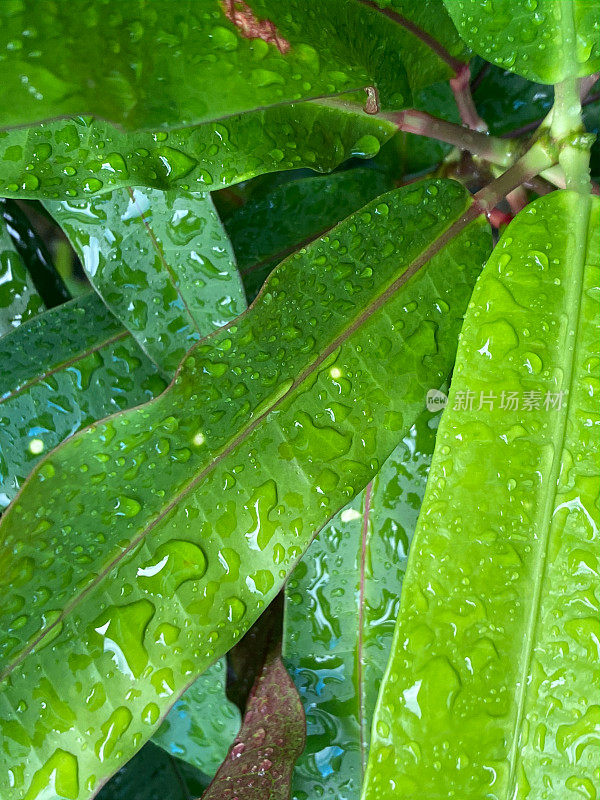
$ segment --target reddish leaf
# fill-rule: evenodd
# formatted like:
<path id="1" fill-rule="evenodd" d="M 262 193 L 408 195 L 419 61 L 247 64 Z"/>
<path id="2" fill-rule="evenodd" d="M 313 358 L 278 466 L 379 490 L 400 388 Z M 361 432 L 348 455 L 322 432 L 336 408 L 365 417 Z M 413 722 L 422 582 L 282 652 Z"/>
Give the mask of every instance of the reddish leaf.
<path id="1" fill-rule="evenodd" d="M 201 800 L 289 800 L 292 770 L 304 747 L 306 726 L 303 708 L 297 691 L 280 658 L 279 651 L 269 654 L 252 690 L 241 729 L 228 754 Z"/>

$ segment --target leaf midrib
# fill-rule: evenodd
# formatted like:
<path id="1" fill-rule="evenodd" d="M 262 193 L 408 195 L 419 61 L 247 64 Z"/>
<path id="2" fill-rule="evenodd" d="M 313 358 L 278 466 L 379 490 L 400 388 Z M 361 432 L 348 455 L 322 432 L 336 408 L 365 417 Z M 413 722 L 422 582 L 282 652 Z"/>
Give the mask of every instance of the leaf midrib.
<path id="1" fill-rule="evenodd" d="M 517 697 L 517 711 L 509 758 L 510 768 L 507 800 L 512 798 L 513 785 L 516 774 L 516 766 L 519 759 L 520 731 L 522 725 L 528 690 L 527 677 L 529 675 L 536 633 L 538 627 L 550 534 L 567 431 L 567 423 L 570 415 L 574 385 L 576 357 L 579 345 L 583 287 L 585 271 L 588 233 L 591 217 L 591 198 L 579 195 L 574 214 L 576 241 L 572 258 L 567 252 L 565 258 L 568 263 L 573 265 L 572 280 L 569 281 L 570 295 L 565 306 L 570 319 L 573 319 L 574 341 L 565 368 L 565 380 L 564 385 L 567 389 L 566 404 L 555 439 L 557 446 L 554 451 L 552 464 L 547 483 L 549 488 L 545 500 L 541 522 L 542 542 L 540 548 L 540 558 L 534 579 L 535 583 L 530 616 L 525 632 L 525 654 L 519 678 Z"/>
<path id="2" fill-rule="evenodd" d="M 372 0 L 357 0 L 357 2 L 385 16 L 403 28 L 418 39 L 431 50 L 457 74 L 460 70 L 466 66 L 466 62 L 461 61 L 450 54 L 447 49 L 430 34 L 392 8 L 383 8 L 379 6 Z"/>
<path id="3" fill-rule="evenodd" d="M 167 515 L 190 492 L 258 427 L 266 417 L 297 389 L 319 366 L 372 316 L 412 277 L 435 255 L 482 213 L 478 205 L 465 197 L 465 212 L 452 223 L 418 256 L 408 265 L 404 271 L 361 312 L 348 325 L 312 363 L 307 366 L 286 392 L 271 406 L 258 416 L 220 451 L 216 454 L 208 465 L 203 469 L 148 523 L 128 546 L 120 551 L 118 555 L 68 604 L 60 615 L 10 661 L 0 675 L 0 681 L 4 680 L 68 615 L 93 590 Z M 19 495 L 37 473 L 46 459 L 43 459 L 24 483 L 4 516 L 8 517 L 11 509 L 16 507 Z M 245 313 L 249 312 L 269 288 L 269 280 L 267 280 L 258 296 Z M 234 320 L 221 330 L 226 329 L 238 320 Z M 88 428 L 75 435 L 83 435 Z M 55 448 L 54 454 L 64 443 Z M 210 338 L 212 334 L 195 345 Z"/>
<path id="4" fill-rule="evenodd" d="M 90 348 L 83 349 L 71 358 L 63 361 L 46 371 L 27 381 L 17 388 L 0 397 L 0 404 L 1 404 L 21 394 L 56 373 L 69 367 L 92 354 L 122 339 L 130 337 L 132 335 L 125 329 L 119 333 L 107 338 Z"/>
<path id="5" fill-rule="evenodd" d="M 132 187 L 128 185 L 126 189 L 131 201 L 136 207 L 139 213 L 139 217 L 150 240 L 153 248 L 156 252 L 162 265 L 173 288 L 180 298 L 186 312 L 198 333 L 201 334 L 199 324 L 191 311 L 182 291 L 176 276 L 167 260 L 163 248 L 153 230 L 148 219 L 146 218 L 146 214 L 140 206 L 135 197 Z M 165 202 L 167 199 L 167 193 L 165 193 Z M 183 192 L 181 196 L 185 196 Z"/>

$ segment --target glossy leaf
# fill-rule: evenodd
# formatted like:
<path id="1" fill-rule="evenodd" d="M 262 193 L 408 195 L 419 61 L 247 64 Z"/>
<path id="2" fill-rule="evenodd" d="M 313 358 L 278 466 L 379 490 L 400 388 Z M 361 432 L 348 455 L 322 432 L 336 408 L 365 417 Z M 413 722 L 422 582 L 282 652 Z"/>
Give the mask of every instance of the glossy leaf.
<path id="1" fill-rule="evenodd" d="M 161 726 L 153 737 L 153 742 L 171 754 L 198 768 L 203 773 L 209 776 L 213 776 L 224 759 L 240 727 L 241 719 L 239 710 L 225 695 L 225 684 L 227 668 L 226 661 L 222 658 L 204 672 L 181 697 L 170 710 Z"/>
<path id="2" fill-rule="evenodd" d="M 569 77 L 579 77 L 592 74 L 600 68 L 600 9 L 597 3 L 586 0 L 532 0 L 517 4 L 511 0 L 493 0 L 493 3 L 479 0 L 444 0 L 447 9 L 462 37 L 474 51 L 488 61 L 517 73 L 530 80 L 548 84 L 555 84 Z"/>
<path id="3" fill-rule="evenodd" d="M 103 787 L 97 796 L 98 800 L 189 800 L 193 797 L 198 797 L 205 789 L 210 779 L 187 765 L 170 756 L 152 743 L 148 743 Z"/>
<path id="4" fill-rule="evenodd" d="M 36 317 L 0 340 L 0 507 L 6 506 L 37 462 L 63 440 L 81 428 L 98 419 L 146 401 L 160 393 L 165 387 L 164 381 L 133 339 L 95 294 L 91 293 Z"/>
<path id="5" fill-rule="evenodd" d="M 381 144 L 394 134 L 396 127 L 390 122 L 365 114 L 360 106 L 329 106 L 314 102 L 257 111 L 206 124 L 173 131 L 147 131 L 123 132 L 102 121 L 81 118 L 51 122 L 33 127 L 0 132 L 0 193 L 6 197 L 72 200 L 131 186 L 145 186 L 165 190 L 176 188 L 193 191 L 213 191 L 263 173 L 306 167 L 319 171 L 330 171 L 350 156 L 371 157 L 377 153 Z"/>
<path id="6" fill-rule="evenodd" d="M 0 199 L 0 213 L 8 230 L 16 250 L 21 256 L 31 278 L 34 287 L 39 294 L 45 306 L 51 308 L 67 301 L 72 298 L 53 264 L 44 242 L 34 229 L 27 215 L 13 200 Z"/>
<path id="7" fill-rule="evenodd" d="M 243 287 L 236 266 L 232 248 L 209 195 L 192 194 L 181 191 L 166 192 L 128 188 L 86 201 L 46 201 L 45 206 L 66 233 L 81 260 L 89 280 L 108 306 L 134 336 L 142 348 L 166 374 L 172 374 L 192 344 L 240 314 L 246 305 Z"/>
<path id="8" fill-rule="evenodd" d="M 440 425 L 425 497 L 409 559 L 392 654 L 378 703 L 364 798 L 387 798 L 391 786 L 399 799 L 420 793 L 434 800 L 453 796 L 464 800 L 563 799 L 593 797 L 598 759 L 598 706 L 590 691 L 600 672 L 597 611 L 598 561 L 597 486 L 598 442 L 592 431 L 597 422 L 598 264 L 599 202 L 574 193 L 558 192 L 535 201 L 511 223 L 478 280 L 462 333 L 448 406 Z"/>
<path id="9" fill-rule="evenodd" d="M 452 75 L 448 64 L 405 27 L 359 0 L 325 0 L 316 12 L 309 0 L 250 0 L 249 5 L 220 0 L 196 0 L 175 10 L 170 0 L 133 1 L 115 7 L 111 0 L 76 0 L 58 5 L 50 0 L 24 0 L 0 5 L 0 47 L 3 77 L 0 99 L 3 126 L 17 126 L 61 116 L 89 114 L 111 120 L 128 128 L 179 127 L 259 108 L 351 91 L 375 84 L 386 107 L 411 105 L 413 89 Z M 455 50 L 462 49 L 454 31 L 451 37 Z M 103 55 L 110 53 L 110 71 L 106 67 Z M 411 15 L 411 5 L 406 3 L 406 14 Z"/>
<path id="10" fill-rule="evenodd" d="M 303 708 L 296 689 L 278 654 L 270 653 L 251 692 L 240 732 L 211 784 L 203 796 L 203 800 L 221 800 L 226 797 L 242 800 L 288 800 L 293 766 L 305 744 L 305 721 Z"/>
<path id="11" fill-rule="evenodd" d="M 39 313 L 44 309 L 43 300 L 37 291 L 21 256 L 18 252 L 9 233 L 9 229 L 4 221 L 0 218 L 0 337 L 16 328 Z"/>
<path id="12" fill-rule="evenodd" d="M 425 391 L 450 371 L 457 334 L 476 273 L 490 251 L 489 228 L 480 218 L 448 241 L 439 238 L 471 202 L 463 188 L 450 181 L 428 181 L 386 194 L 332 230 L 330 234 L 282 263 L 248 313 L 197 345 L 183 362 L 171 387 L 154 401 L 93 426 L 70 439 L 38 465 L 0 523 L 3 601 L 1 728 L 9 743 L 0 760 L 14 777 L 14 788 L 0 770 L 3 797 L 12 800 L 24 791 L 35 797 L 53 774 L 86 797 L 154 732 L 161 716 L 196 676 L 228 650 L 268 604 L 317 530 L 368 482 L 423 407 Z M 40 597 L 40 604 L 24 607 L 23 595 Z M 52 681 L 60 681 L 61 699 L 53 694 Z"/>
<path id="13" fill-rule="evenodd" d="M 308 723 L 307 745 L 294 771 L 293 800 L 309 800 L 314 797 L 359 800 L 368 751 L 371 724 L 379 687 L 390 652 L 408 551 L 424 490 L 435 439 L 435 425 L 439 418 L 426 411 L 385 463 L 370 485 L 351 501 L 317 536 L 287 583 L 285 629 L 283 650 L 285 662 L 300 692 Z"/>
<path id="14" fill-rule="evenodd" d="M 224 224 L 231 241 L 249 300 L 255 297 L 265 278 L 277 264 L 295 250 L 313 240 L 375 197 L 391 189 L 393 185 L 390 179 L 374 170 L 355 169 L 336 173 L 330 176 L 316 176 L 301 178 L 278 185 L 271 191 L 250 200 L 226 218 Z"/>
<path id="15" fill-rule="evenodd" d="M 311 41 L 320 53 L 325 43 L 345 54 L 346 66 L 360 59 L 377 90 L 379 102 L 383 109 L 397 109 L 414 105 L 415 94 L 421 89 L 438 81 L 453 77 L 459 57 L 465 54 L 465 46 L 440 0 L 430 0 L 417 4 L 409 0 L 326 0 L 317 7 L 308 0 L 250 0 L 250 4 L 259 17 L 266 16 L 274 21 L 278 28 L 291 43 L 297 38 Z"/>

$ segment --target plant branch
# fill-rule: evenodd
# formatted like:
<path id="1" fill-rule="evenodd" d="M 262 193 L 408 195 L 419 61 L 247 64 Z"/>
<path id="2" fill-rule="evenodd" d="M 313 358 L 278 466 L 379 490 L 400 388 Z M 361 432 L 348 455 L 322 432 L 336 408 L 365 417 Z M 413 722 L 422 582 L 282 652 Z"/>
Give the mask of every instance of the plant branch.
<path id="1" fill-rule="evenodd" d="M 591 89 L 598 80 L 600 76 L 599 71 L 591 75 L 583 77 L 580 82 L 580 96 L 582 107 L 588 99 Z"/>
<path id="2" fill-rule="evenodd" d="M 525 182 L 530 180 L 556 163 L 556 155 L 555 150 L 548 141 L 539 141 L 528 151 L 511 167 L 502 175 L 474 195 L 473 205 L 478 207 L 480 213 L 489 213 L 499 202 Z"/>
<path id="3" fill-rule="evenodd" d="M 402 131 L 432 138 L 448 143 L 460 149 L 465 150 L 497 165 L 507 167 L 514 162 L 518 149 L 511 143 L 476 130 L 471 130 L 460 125 L 433 116 L 425 112 L 413 109 L 408 109 L 400 112 L 381 114 L 380 116 L 393 122 Z"/>
<path id="4" fill-rule="evenodd" d="M 450 85 L 453 92 L 462 121 L 469 129 L 482 132 L 487 131 L 488 127 L 484 120 L 478 115 L 471 93 L 471 78 L 469 64 L 452 56 L 446 48 L 431 35 L 398 12 L 390 8 L 383 8 L 371 0 L 357 0 L 362 4 L 382 14 L 407 30 L 429 48 L 443 61 L 447 64 L 454 73 L 454 77 L 450 79 Z"/>
<path id="5" fill-rule="evenodd" d="M 475 106 L 471 91 L 470 82 L 470 70 L 468 64 L 464 64 L 454 77 L 449 82 L 454 95 L 461 119 L 466 126 L 473 131 L 486 132 L 488 129 L 487 123 L 479 116 Z"/>

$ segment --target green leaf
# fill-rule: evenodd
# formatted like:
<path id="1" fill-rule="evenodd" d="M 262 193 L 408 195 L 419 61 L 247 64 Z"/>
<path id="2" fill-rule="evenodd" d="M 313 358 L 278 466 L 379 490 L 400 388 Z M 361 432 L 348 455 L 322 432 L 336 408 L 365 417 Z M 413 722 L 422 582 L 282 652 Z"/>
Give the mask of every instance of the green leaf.
<path id="1" fill-rule="evenodd" d="M 359 60 L 364 66 L 370 83 L 377 88 L 379 102 L 383 110 L 395 110 L 411 106 L 418 91 L 438 81 L 453 77 L 460 64 L 458 57 L 465 55 L 466 50 L 441 0 L 430 0 L 417 4 L 409 0 L 326 0 L 316 10 L 310 0 L 249 0 L 257 16 L 270 18 L 290 42 L 300 39 L 309 40 L 321 54 L 325 41 L 329 50 L 342 54 L 347 66 Z"/>
<path id="2" fill-rule="evenodd" d="M 304 103 L 252 112 L 224 120 L 168 132 L 123 132 L 102 121 L 81 118 L 51 122 L 33 127 L 0 132 L 0 193 L 6 197 L 72 200 L 131 186 L 145 186 L 165 190 L 176 188 L 198 192 L 212 191 L 250 178 L 262 173 L 307 167 L 323 172 L 330 171 L 352 155 L 371 157 L 379 151 L 380 145 L 396 132 L 394 123 L 365 114 L 360 107 L 336 107 L 315 103 Z"/>
<path id="3" fill-rule="evenodd" d="M 407 51 L 415 53 L 413 60 L 406 59 L 406 67 L 410 74 L 414 84 L 421 88 L 428 86 L 444 78 L 450 78 L 461 65 L 460 60 L 468 61 L 469 50 L 457 30 L 442 0 L 423 0 L 417 4 L 412 0 L 360 0 L 363 4 L 379 7 L 400 25 L 406 28 L 412 37 L 406 36 Z M 450 67 L 450 71 L 440 75 L 440 60 Z M 417 50 L 415 40 L 419 42 Z"/>
<path id="4" fill-rule="evenodd" d="M 91 293 L 36 317 L 0 340 L 0 470 L 0 507 L 6 506 L 39 459 L 74 432 L 98 419 L 146 401 L 160 393 L 165 387 L 164 381 L 136 343 L 95 294 Z"/>
<path id="5" fill-rule="evenodd" d="M 252 689 L 241 729 L 224 762 L 204 795 L 202 800 L 221 800 L 225 797 L 234 797 L 238 800 L 288 800 L 290 792 L 290 782 L 293 767 L 305 744 L 305 723 L 304 712 L 296 689 L 279 656 L 270 652 L 259 676 Z"/>
<path id="6" fill-rule="evenodd" d="M 145 352 L 167 375 L 172 374 L 192 344 L 240 314 L 246 306 L 243 288 L 236 267 L 233 251 L 209 196 L 176 191 L 142 190 L 129 188 L 86 201 L 45 201 L 45 207 L 63 229 L 81 260 L 89 280 L 111 310 L 131 332 Z"/>
<path id="7" fill-rule="evenodd" d="M 373 481 L 322 530 L 307 551 L 286 585 L 286 611 L 283 650 L 285 663 L 300 692 L 308 723 L 307 744 L 294 772 L 293 797 L 297 800 L 318 797 L 334 797 L 338 800 L 357 800 L 360 796 L 369 743 L 371 723 L 380 684 L 390 651 L 409 545 L 416 523 L 435 440 L 435 417 L 428 411 L 422 414 L 402 443 L 395 449 Z"/>
<path id="8" fill-rule="evenodd" d="M 321 235 L 340 221 L 377 196 L 392 188 L 392 181 L 384 175 L 370 169 L 353 169 L 326 176 L 305 177 L 278 185 L 271 191 L 262 193 L 231 213 L 223 222 L 231 240 L 249 300 L 254 298 L 269 272 L 290 253 Z"/>
<path id="9" fill-rule="evenodd" d="M 15 248 L 22 258 L 36 290 L 40 295 L 46 307 L 51 308 L 71 299 L 71 295 L 65 286 L 50 257 L 44 241 L 33 228 L 30 220 L 18 204 L 10 200 L 0 199 L 0 213 L 8 229 Z"/>
<path id="10" fill-rule="evenodd" d="M 517 4 L 512 0 L 493 0 L 493 3 L 479 0 L 444 0 L 447 9 L 462 37 L 473 50 L 488 61 L 538 83 L 554 84 L 571 77 L 579 77 L 592 74 L 600 68 L 600 8 L 597 3 L 589 0 L 530 0 Z"/>
<path id="11" fill-rule="evenodd" d="M 206 775 L 213 776 L 224 759 L 240 727 L 241 719 L 238 707 L 228 700 L 225 691 L 226 673 L 227 669 L 226 660 L 222 658 L 204 672 L 181 697 L 175 704 L 158 730 L 153 737 L 153 742 L 172 754 L 198 768 Z"/>
<path id="12" fill-rule="evenodd" d="M 2 219 L 0 223 L 0 337 L 13 330 L 42 311 L 44 307 L 43 301 L 36 289 L 28 272 L 26 266 L 11 237 L 6 222 Z"/>
<path id="13" fill-rule="evenodd" d="M 210 780 L 187 765 L 168 755 L 152 743 L 148 743 L 102 788 L 97 796 L 97 800 L 189 800 L 193 797 L 200 797 Z"/>
<path id="14" fill-rule="evenodd" d="M 442 416 L 424 502 L 409 558 L 392 655 L 379 698 L 364 798 L 381 798 L 391 785 L 399 798 L 419 793 L 432 799 L 454 796 L 465 800 L 529 798 L 574 800 L 594 793 L 600 709 L 589 692 L 599 673 L 597 601 L 594 596 L 598 572 L 597 487 L 598 442 L 592 431 L 599 412 L 592 398 L 598 390 L 598 200 L 558 191 L 531 204 L 509 226 L 477 283 L 462 333 L 447 411 Z"/>
<path id="15" fill-rule="evenodd" d="M 136 0 L 116 6 L 111 0 L 77 0 L 57 4 L 48 0 L 7 1 L 0 5 L 0 45 L 3 79 L 0 94 L 4 126 L 11 127 L 62 116 L 90 114 L 119 123 L 128 128 L 179 127 L 264 107 L 347 92 L 375 84 L 380 87 L 380 96 L 386 107 L 404 107 L 412 103 L 412 90 L 451 75 L 448 64 L 405 27 L 358 0 L 326 0 L 316 14 L 310 0 L 251 0 L 249 5 L 222 0 L 199 0 L 175 9 L 171 0 Z M 110 69 L 106 69 L 105 54 L 110 53 Z M 411 6 L 405 2 L 407 15 L 411 15 Z"/>
<path id="16" fill-rule="evenodd" d="M 7 769 L 20 765 L 14 788 L 0 769 L 1 795 L 9 800 L 60 775 L 68 787 L 78 782 L 85 797 L 153 733 L 161 716 L 197 675 L 227 651 L 269 603 L 317 530 L 368 482 L 422 409 L 426 390 L 440 382 L 452 366 L 458 332 L 475 277 L 490 250 L 490 229 L 481 218 L 466 227 L 461 218 L 471 200 L 463 187 L 451 181 L 425 181 L 385 194 L 283 264 L 271 276 L 259 298 L 247 313 L 201 342 L 185 358 L 170 388 L 152 402 L 97 424 L 66 441 L 38 465 L 0 522 L 3 634 L 0 640 L 2 676 L 0 729 L 11 741 L 0 759 Z M 41 599 L 23 608 L 24 595 Z M 456 237 L 446 232 L 459 219 Z M 61 686 L 61 699 L 56 696 L 52 681 Z"/>

